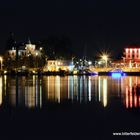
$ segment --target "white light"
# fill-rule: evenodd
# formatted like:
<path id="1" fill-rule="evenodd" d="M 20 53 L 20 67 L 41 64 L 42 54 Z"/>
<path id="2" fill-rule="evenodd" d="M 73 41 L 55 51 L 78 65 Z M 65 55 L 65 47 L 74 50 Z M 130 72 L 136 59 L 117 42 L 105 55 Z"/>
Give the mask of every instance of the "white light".
<path id="1" fill-rule="evenodd" d="M 62 63 L 58 62 L 58 66 L 59 65 Z"/>
<path id="2" fill-rule="evenodd" d="M 107 55 L 103 55 L 102 58 L 103 60 L 107 60 L 108 58 L 108 56 Z"/>
<path id="3" fill-rule="evenodd" d="M 87 63 L 90 65 L 93 63 L 90 61 Z"/>
<path id="4" fill-rule="evenodd" d="M 38 52 L 36 52 L 36 56 L 38 56 Z"/>

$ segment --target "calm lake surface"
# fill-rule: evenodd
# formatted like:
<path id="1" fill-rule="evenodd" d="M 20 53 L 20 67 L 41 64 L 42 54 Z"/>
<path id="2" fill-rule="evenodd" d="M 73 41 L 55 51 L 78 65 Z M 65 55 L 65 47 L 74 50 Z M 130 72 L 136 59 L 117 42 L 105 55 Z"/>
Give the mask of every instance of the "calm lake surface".
<path id="1" fill-rule="evenodd" d="M 18 77 L 5 76 L 1 76 L 0 79 L 0 135 L 2 139 L 8 138 L 17 139 L 21 138 L 21 136 L 25 139 L 54 139 L 58 138 L 65 139 L 81 139 L 96 138 L 98 139 L 108 137 L 112 137 L 118 139 L 118 137 L 112 136 L 113 132 L 140 132 L 140 77 L 138 76 L 110 77 L 112 76 L 44 76 L 40 77 L 36 76 L 26 77 L 22 76 Z"/>
<path id="2" fill-rule="evenodd" d="M 57 76 L 48 76 L 40 77 L 36 76 L 28 77 L 16 77 L 2 76 L 4 77 L 0 77 L 0 106 L 1 108 L 6 106 L 13 107 L 36 108 L 40 108 L 40 109 L 47 106 L 47 103 L 56 103 L 60 104 L 62 102 L 67 101 L 72 102 L 70 103 L 76 102 L 80 104 L 92 102 L 99 102 L 101 103 L 103 108 L 106 108 L 110 102 L 114 102 L 114 98 L 115 99 L 119 102 L 123 103 L 123 104 L 126 109 L 133 108 L 139 108 L 140 106 L 140 97 L 139 93 L 140 77 L 136 76 L 117 77 L 101 76 L 67 76 L 63 77 Z"/>

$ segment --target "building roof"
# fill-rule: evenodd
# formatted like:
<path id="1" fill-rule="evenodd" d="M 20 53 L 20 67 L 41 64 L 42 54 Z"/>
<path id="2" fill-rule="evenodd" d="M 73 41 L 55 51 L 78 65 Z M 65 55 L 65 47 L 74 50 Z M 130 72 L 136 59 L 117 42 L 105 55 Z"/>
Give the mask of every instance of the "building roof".
<path id="1" fill-rule="evenodd" d="M 140 48 L 140 45 L 136 44 L 138 45 L 134 44 L 136 45 L 129 45 L 125 47 L 125 49 L 128 48 Z"/>

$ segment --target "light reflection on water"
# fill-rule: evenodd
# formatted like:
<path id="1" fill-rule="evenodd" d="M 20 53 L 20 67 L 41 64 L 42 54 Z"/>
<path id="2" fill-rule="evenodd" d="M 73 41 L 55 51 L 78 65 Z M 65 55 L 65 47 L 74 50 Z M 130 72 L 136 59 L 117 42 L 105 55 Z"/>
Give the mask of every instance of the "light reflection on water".
<path id="1" fill-rule="evenodd" d="M 102 107 L 107 107 L 109 102 L 111 102 L 113 98 L 114 99 L 118 99 L 123 103 L 126 108 L 136 108 L 140 107 L 140 77 L 135 76 L 131 77 L 132 76 L 123 77 L 116 79 L 111 78 L 113 77 L 105 76 L 66 76 L 62 77 L 58 76 L 46 76 L 40 77 L 36 76 L 28 77 L 21 76 L 23 77 L 14 77 L 4 76 L 0 77 L 0 105 L 1 107 L 7 105 L 13 107 L 17 107 L 17 106 L 21 107 L 34 108 L 36 107 L 41 108 L 48 105 L 46 103 L 51 102 L 60 103 L 68 100 L 72 102 L 86 103 L 91 102 L 100 102 L 104 106 Z"/>

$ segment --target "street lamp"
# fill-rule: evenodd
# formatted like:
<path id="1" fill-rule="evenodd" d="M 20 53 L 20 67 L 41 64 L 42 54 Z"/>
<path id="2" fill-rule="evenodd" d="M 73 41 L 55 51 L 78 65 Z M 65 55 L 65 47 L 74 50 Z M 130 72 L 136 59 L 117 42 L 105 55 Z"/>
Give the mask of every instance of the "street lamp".
<path id="1" fill-rule="evenodd" d="M 88 65 L 91 65 L 93 63 L 90 61 L 88 61 Z"/>
<path id="2" fill-rule="evenodd" d="M 108 56 L 107 55 L 103 55 L 102 58 L 105 62 L 107 68 L 107 64 Z"/>
<path id="3" fill-rule="evenodd" d="M 2 71 L 2 67 L 3 63 L 2 65 L 3 61 L 3 59 L 4 58 L 0 57 L 1 69 Z"/>

